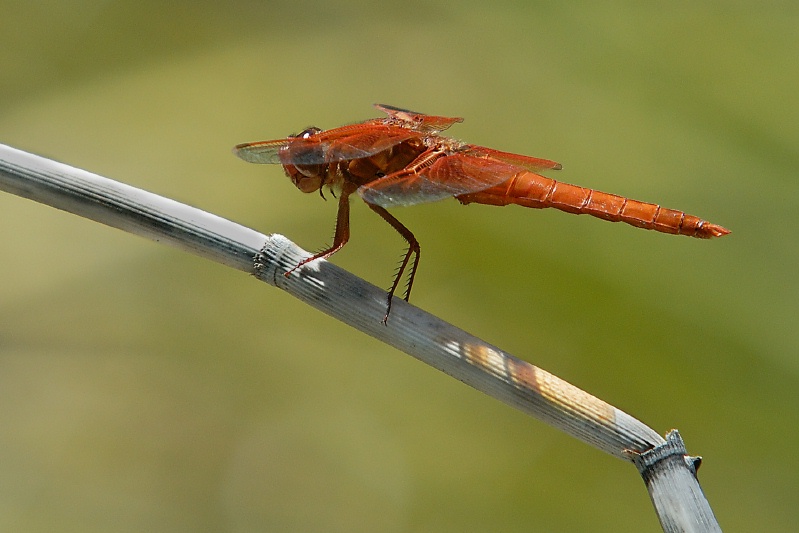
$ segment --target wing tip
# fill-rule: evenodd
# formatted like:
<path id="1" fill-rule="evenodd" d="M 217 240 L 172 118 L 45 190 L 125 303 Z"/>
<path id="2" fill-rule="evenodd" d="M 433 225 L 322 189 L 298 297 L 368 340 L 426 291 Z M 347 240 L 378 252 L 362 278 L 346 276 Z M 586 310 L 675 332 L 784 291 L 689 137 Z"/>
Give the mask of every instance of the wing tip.
<path id="1" fill-rule="evenodd" d="M 247 153 L 242 150 L 246 145 L 247 144 L 238 144 L 231 149 L 232 153 L 239 158 L 245 161 L 250 161 L 247 156 Z"/>
<path id="2" fill-rule="evenodd" d="M 239 144 L 232 148 L 232 153 L 240 159 L 247 162 L 252 163 L 263 163 L 259 159 L 254 156 L 251 152 L 244 150 L 249 144 Z"/>

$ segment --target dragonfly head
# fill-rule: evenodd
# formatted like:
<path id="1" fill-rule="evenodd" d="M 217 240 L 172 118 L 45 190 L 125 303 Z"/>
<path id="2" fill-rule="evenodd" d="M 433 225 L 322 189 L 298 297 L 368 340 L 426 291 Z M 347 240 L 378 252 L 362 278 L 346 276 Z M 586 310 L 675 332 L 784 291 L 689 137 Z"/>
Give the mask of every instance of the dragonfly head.
<path id="1" fill-rule="evenodd" d="M 295 164 L 284 163 L 284 169 L 287 175 L 295 186 L 303 192 L 308 193 L 321 189 L 324 182 L 323 176 L 324 172 L 324 165 L 317 164 Z M 315 146 L 301 147 L 290 145 L 291 160 L 296 161 L 300 161 L 304 159 L 304 151 L 308 150 L 308 155 L 307 159 L 313 160 L 316 156 L 315 152 L 319 148 Z M 316 127 L 309 127 L 298 134 L 291 135 L 290 138 L 303 139 L 307 139 L 323 131 Z"/>
<path id="2" fill-rule="evenodd" d="M 308 193 L 318 190 L 323 186 L 323 179 L 324 165 L 284 165 L 284 169 L 287 175 L 295 186 L 303 192 Z"/>

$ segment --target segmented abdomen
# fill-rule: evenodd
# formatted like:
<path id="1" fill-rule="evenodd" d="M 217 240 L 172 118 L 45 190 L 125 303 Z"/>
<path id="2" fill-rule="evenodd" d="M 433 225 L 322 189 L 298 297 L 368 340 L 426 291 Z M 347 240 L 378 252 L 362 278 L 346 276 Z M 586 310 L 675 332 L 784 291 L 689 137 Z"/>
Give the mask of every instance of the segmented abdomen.
<path id="1" fill-rule="evenodd" d="M 615 222 L 621 221 L 634 226 L 666 233 L 685 235 L 700 238 L 709 238 L 718 237 L 728 234 L 729 230 L 680 211 L 664 208 L 660 206 L 561 182 L 530 172 L 522 172 L 507 182 L 480 192 L 457 196 L 458 200 L 463 204 L 476 203 L 501 206 L 511 204 L 534 208 L 546 208 L 550 207 L 574 214 L 585 214 Z"/>

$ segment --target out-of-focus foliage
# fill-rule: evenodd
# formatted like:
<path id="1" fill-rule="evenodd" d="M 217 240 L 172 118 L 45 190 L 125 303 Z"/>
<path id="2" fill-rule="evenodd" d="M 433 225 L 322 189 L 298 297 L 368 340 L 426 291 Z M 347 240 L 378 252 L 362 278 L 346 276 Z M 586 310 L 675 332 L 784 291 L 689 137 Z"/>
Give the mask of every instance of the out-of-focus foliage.
<path id="1" fill-rule="evenodd" d="M 799 465 L 795 448 L 799 432 L 799 278 L 799 186 L 798 12 L 794 4 L 690 3 L 644 5 L 639 3 L 403 2 L 71 2 L 1 2 L 0 133 L 4 142 L 196 205 L 265 232 L 281 232 L 305 248 L 318 249 L 332 236 L 336 205 L 296 191 L 278 168 L 242 164 L 229 151 L 238 142 L 280 137 L 312 125 L 328 128 L 374 116 L 373 101 L 467 119 L 450 133 L 469 142 L 561 161 L 559 179 L 687 211 L 730 228 L 734 234 L 714 243 L 664 235 L 557 212 L 439 203 L 394 211 L 421 241 L 423 253 L 412 302 L 586 389 L 663 432 L 678 427 L 692 452 L 706 457 L 699 477 L 725 531 L 791 531 L 798 521 Z M 21 531 L 660 531 L 636 470 L 512 410 L 239 273 L 14 196 L 0 195 L 0 458 L 0 530 Z M 333 261 L 385 287 L 404 244 L 389 227 L 361 205 L 353 205 L 353 240 Z"/>

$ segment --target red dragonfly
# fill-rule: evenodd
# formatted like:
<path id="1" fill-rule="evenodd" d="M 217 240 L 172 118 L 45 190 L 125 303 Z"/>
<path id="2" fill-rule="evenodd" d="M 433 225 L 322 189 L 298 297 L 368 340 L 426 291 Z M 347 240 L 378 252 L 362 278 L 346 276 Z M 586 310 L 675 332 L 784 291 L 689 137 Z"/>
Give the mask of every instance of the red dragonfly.
<path id="1" fill-rule="evenodd" d="M 390 207 L 411 205 L 455 197 L 463 204 L 476 203 L 501 206 L 512 204 L 535 208 L 551 207 L 571 213 L 586 214 L 614 222 L 620 221 L 641 228 L 700 238 L 720 237 L 730 233 L 727 229 L 683 212 L 557 181 L 540 175 L 541 171 L 562 169 L 561 165 L 553 161 L 510 153 L 462 142 L 439 134 L 463 118 L 428 115 L 385 105 L 375 104 L 387 116 L 328 130 L 311 127 L 298 134 L 282 139 L 241 144 L 234 148 L 234 153 L 247 162 L 280 164 L 296 187 L 305 193 L 319 191 L 323 198 L 323 186 L 340 193 L 335 233 L 332 245 L 299 263 L 285 275 L 316 259 L 329 257 L 342 248 L 349 239 L 349 196 L 355 192 L 405 239 L 409 245 L 388 293 L 387 309 L 383 322 L 387 322 L 392 299 L 405 270 L 409 267 L 404 299 L 408 301 L 419 261 L 420 247 L 413 233 L 385 209 Z"/>

